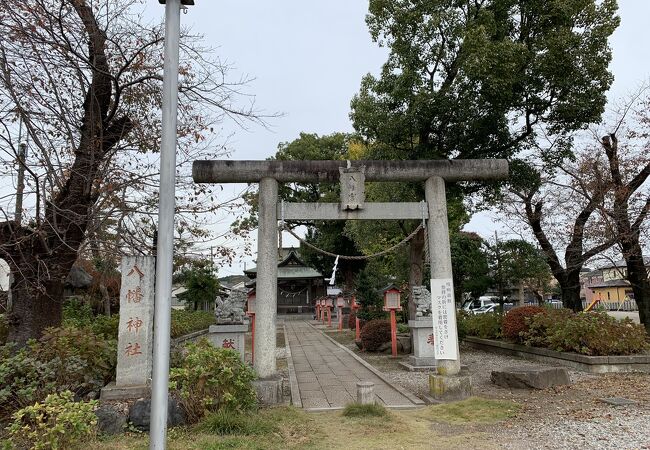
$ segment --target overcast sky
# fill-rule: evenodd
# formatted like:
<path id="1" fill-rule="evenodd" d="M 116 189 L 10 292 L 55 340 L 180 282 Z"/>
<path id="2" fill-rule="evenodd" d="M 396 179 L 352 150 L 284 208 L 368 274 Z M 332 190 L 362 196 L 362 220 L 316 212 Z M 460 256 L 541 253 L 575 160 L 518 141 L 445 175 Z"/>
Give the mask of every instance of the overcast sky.
<path id="1" fill-rule="evenodd" d="M 234 159 L 264 159 L 275 153 L 278 143 L 295 139 L 302 132 L 323 134 L 353 130 L 348 116 L 351 97 L 358 91 L 361 78 L 366 72 L 377 73 L 388 54 L 371 41 L 364 21 L 368 2 L 359 0 L 338 0 L 318 1 L 278 0 L 271 2 L 248 0 L 229 1 L 196 0 L 196 5 L 181 17 L 182 23 L 205 35 L 207 45 L 216 47 L 219 56 L 234 66 L 231 73 L 234 77 L 247 76 L 254 78 L 248 89 L 256 98 L 257 107 L 266 111 L 283 113 L 282 117 L 271 120 L 269 130 L 258 126 L 245 131 L 230 124 L 224 124 L 224 134 L 235 133 L 231 141 Z M 650 0 L 619 0 L 622 23 L 611 40 L 614 58 L 611 67 L 616 79 L 609 95 L 615 99 L 631 91 L 650 75 L 650 51 L 648 25 L 650 14 Z M 479 214 L 466 228 L 486 236 L 492 235 L 498 224 L 493 224 L 488 214 Z M 164 16 L 164 7 L 150 0 L 148 14 Z M 222 270 L 222 274 L 240 272 L 239 266 Z"/>

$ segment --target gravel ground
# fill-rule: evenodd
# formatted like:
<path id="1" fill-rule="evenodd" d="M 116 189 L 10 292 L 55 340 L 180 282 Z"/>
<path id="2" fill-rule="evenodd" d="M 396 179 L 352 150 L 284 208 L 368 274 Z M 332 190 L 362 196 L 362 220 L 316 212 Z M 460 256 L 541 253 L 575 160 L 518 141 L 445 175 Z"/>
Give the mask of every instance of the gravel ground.
<path id="1" fill-rule="evenodd" d="M 502 388 L 491 383 L 490 376 L 492 370 L 510 366 L 531 366 L 540 364 L 515 357 L 494 354 L 469 348 L 461 348 L 461 360 L 463 365 L 467 365 L 473 378 L 474 395 L 489 398 L 512 400 L 522 406 L 515 419 L 489 426 L 487 430 L 493 444 L 508 449 L 650 449 L 650 374 L 591 374 L 569 370 L 572 385 L 540 391 L 534 391 Z M 422 397 L 428 393 L 428 372 L 407 372 L 398 363 L 406 360 L 406 356 L 395 359 L 385 356 L 358 352 L 352 341 L 342 336 L 338 339 L 387 375 L 389 379 Z M 604 403 L 599 398 L 620 397 L 633 400 L 635 404 L 624 406 L 615 406 Z M 468 426 L 464 431 L 468 432 L 477 427 Z"/>

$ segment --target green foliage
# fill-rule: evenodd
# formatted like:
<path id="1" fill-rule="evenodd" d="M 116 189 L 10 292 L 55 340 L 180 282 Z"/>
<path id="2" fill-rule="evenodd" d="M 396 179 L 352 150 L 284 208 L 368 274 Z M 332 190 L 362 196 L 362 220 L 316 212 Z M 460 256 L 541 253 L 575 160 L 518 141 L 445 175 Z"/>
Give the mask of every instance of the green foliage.
<path id="1" fill-rule="evenodd" d="M 628 355 L 642 352 L 649 349 L 648 335 L 642 325 L 635 324 L 629 319 L 618 320 L 603 312 L 583 312 L 575 314 L 569 311 L 561 314 L 540 314 L 529 319 L 529 333 L 523 333 L 524 342 L 528 345 L 542 346 L 556 351 L 571 352 L 593 356 L 608 355 Z"/>
<path id="2" fill-rule="evenodd" d="M 96 316 L 88 328 L 92 331 L 92 333 L 98 336 L 102 336 L 108 339 L 112 339 L 117 340 L 118 336 L 119 328 L 119 315 L 117 314 L 110 315 L 112 316 L 100 315 Z"/>
<path id="3" fill-rule="evenodd" d="M 364 268 L 358 275 L 356 282 L 356 295 L 357 301 L 361 307 L 357 312 L 357 316 L 361 319 L 367 321 L 385 317 L 385 313 L 383 310 L 383 298 L 379 291 L 368 270 Z"/>
<path id="4" fill-rule="evenodd" d="M 94 315 L 92 307 L 89 303 L 80 298 L 74 297 L 67 300 L 63 307 L 63 316 L 62 327 L 69 327 L 84 328 L 90 326 L 94 320 Z"/>
<path id="5" fill-rule="evenodd" d="M 8 329 L 8 325 L 4 314 L 0 314 L 0 345 L 5 345 L 9 330 Z"/>
<path id="6" fill-rule="evenodd" d="M 279 431 L 277 424 L 265 417 L 243 412 L 221 410 L 214 413 L 210 413 L 202 420 L 199 428 L 204 431 L 222 436 L 227 435 L 249 435 L 256 436 L 274 433 Z"/>
<path id="7" fill-rule="evenodd" d="M 232 350 L 213 347 L 207 340 L 204 339 L 195 344 L 188 344 L 187 349 L 187 354 L 181 366 L 171 369 L 170 380 L 170 387 L 178 393 L 185 411 L 190 422 L 197 422 L 208 413 L 221 410 L 234 411 L 248 411 L 256 406 L 256 395 L 251 383 L 255 376 L 251 368 L 242 362 L 239 354 Z"/>
<path id="8" fill-rule="evenodd" d="M 49 394 L 69 390 L 82 397 L 92 392 L 96 392 L 113 378 L 116 361 L 116 342 L 93 334 L 87 330 L 80 330 L 73 328 L 48 328 L 39 341 L 30 341 L 27 346 L 17 351 L 11 344 L 0 347 L 0 418 L 6 417 L 14 411 L 42 400 Z"/>
<path id="9" fill-rule="evenodd" d="M 360 337 L 364 351 L 374 352 L 378 351 L 382 344 L 391 341 L 391 331 L 390 322 L 386 320 L 371 320 L 365 324 L 361 331 Z"/>
<path id="10" fill-rule="evenodd" d="M 178 295 L 179 300 L 185 302 L 190 309 L 196 310 L 198 305 L 206 303 L 213 304 L 219 292 L 220 286 L 219 281 L 215 273 L 215 268 L 210 260 L 201 260 L 197 261 L 192 261 L 191 265 L 183 270 L 175 277 L 176 281 L 182 283 L 186 290 Z"/>
<path id="11" fill-rule="evenodd" d="M 178 337 L 197 331 L 206 329 L 211 325 L 215 323 L 215 318 L 214 313 L 207 311 L 198 311 L 172 310 L 171 315 L 171 337 L 174 338 Z"/>
<path id="12" fill-rule="evenodd" d="M 404 323 L 397 323 L 397 332 L 401 334 L 406 334 L 410 333 L 410 329 L 408 325 Z"/>
<path id="13" fill-rule="evenodd" d="M 28 406 L 15 412 L 12 416 L 13 421 L 8 428 L 12 443 L 18 447 L 37 450 L 44 449 L 65 449 L 82 441 L 92 439 L 97 433 L 97 418 L 94 413 L 97 404 L 96 400 L 85 402 L 75 402 L 71 392 L 66 391 L 59 394 L 48 395 L 43 402 Z"/>
<path id="14" fill-rule="evenodd" d="M 388 412 L 384 406 L 377 404 L 366 404 L 353 403 L 346 405 L 342 413 L 344 417 L 354 418 L 365 417 L 382 417 L 387 416 Z"/>
<path id="15" fill-rule="evenodd" d="M 453 274 L 454 293 L 457 300 L 462 302 L 465 298 L 466 293 L 476 298 L 484 294 L 493 282 L 489 275 L 489 266 L 483 239 L 475 233 L 459 232 L 451 235 L 450 240 L 451 257 Z"/>
<path id="16" fill-rule="evenodd" d="M 447 0 L 416 2 L 401 0 L 370 0 L 367 21 L 373 40 L 391 51 L 378 79 L 368 74 L 362 81 L 359 94 L 353 99 L 351 116 L 356 130 L 375 145 L 376 159 L 395 159 L 508 157 L 529 146 L 542 129 L 551 136 L 561 136 L 598 120 L 604 110 L 606 100 L 605 93 L 614 79 L 607 68 L 612 56 L 607 40 L 619 23 L 616 0 L 574 0 L 514 2 L 510 0 L 491 0 L 480 2 L 451 2 Z M 553 147 L 553 156 L 567 151 L 567 146 Z"/>
<path id="17" fill-rule="evenodd" d="M 544 308 L 537 306 L 524 306 L 520 307 L 514 308 L 506 313 L 503 321 L 502 332 L 502 336 L 506 339 L 517 342 L 523 342 L 523 335 L 528 329 L 529 319 L 538 314 L 544 314 L 546 310 Z"/>
<path id="18" fill-rule="evenodd" d="M 501 337 L 501 331 L 502 327 L 503 315 L 499 313 L 487 313 L 483 314 L 458 314 L 459 328 L 459 334 L 471 336 L 474 336 L 485 339 L 497 339 Z"/>

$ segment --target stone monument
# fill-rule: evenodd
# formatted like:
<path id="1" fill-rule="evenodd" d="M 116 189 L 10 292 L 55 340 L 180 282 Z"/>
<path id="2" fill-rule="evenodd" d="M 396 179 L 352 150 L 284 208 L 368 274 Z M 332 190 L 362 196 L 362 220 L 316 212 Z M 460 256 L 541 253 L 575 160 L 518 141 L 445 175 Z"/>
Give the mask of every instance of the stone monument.
<path id="1" fill-rule="evenodd" d="M 248 322 L 246 321 L 245 308 L 247 297 L 247 293 L 243 291 L 233 290 L 230 295 L 224 298 L 217 296 L 215 303 L 215 307 L 216 325 L 210 325 L 208 339 L 216 347 L 231 349 L 237 351 L 240 355 L 243 362 L 245 354 L 245 335 L 248 330 Z"/>
<path id="2" fill-rule="evenodd" d="M 409 356 L 408 363 L 401 364 L 410 371 L 418 371 L 431 370 L 435 369 L 434 340 L 434 336 L 432 314 L 431 294 L 425 286 L 413 286 L 411 295 L 416 306 L 416 320 L 409 320 L 408 324 L 412 331 L 413 345 L 413 354 Z"/>
<path id="3" fill-rule="evenodd" d="M 155 258 L 151 256 L 126 256 L 122 259 L 121 266 L 120 315 L 118 334 L 118 343 L 116 381 L 106 386 L 101 393 L 101 399 L 106 400 L 137 398 L 149 396 L 150 390 L 153 355 L 153 324 L 154 300 Z"/>

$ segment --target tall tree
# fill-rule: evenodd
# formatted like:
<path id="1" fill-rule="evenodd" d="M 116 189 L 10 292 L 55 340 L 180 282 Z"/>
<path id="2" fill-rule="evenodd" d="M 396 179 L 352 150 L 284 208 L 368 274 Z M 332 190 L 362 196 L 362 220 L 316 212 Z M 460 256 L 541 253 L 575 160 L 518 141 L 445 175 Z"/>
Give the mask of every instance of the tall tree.
<path id="1" fill-rule="evenodd" d="M 159 148 L 163 26 L 146 24 L 142 19 L 142 4 L 136 0 L 23 0 L 8 0 L 0 3 L 0 137 L 3 144 L 2 158 L 14 162 L 17 146 L 14 137 L 15 122 L 18 117 L 29 135 L 31 157 L 25 167 L 34 205 L 25 223 L 17 223 L 4 213 L 5 221 L 0 223 L 0 257 L 7 261 L 15 278 L 11 287 L 14 308 L 10 316 L 10 339 L 21 343 L 38 336 L 43 328 L 60 324 L 64 280 L 78 256 L 93 222 L 99 222 L 97 215 L 109 216 L 116 211 L 121 224 L 113 233 L 139 237 L 138 227 L 155 214 L 158 176 L 155 153 Z M 255 118 L 252 108 L 239 109 L 235 103 L 237 85 L 231 85 L 225 79 L 226 68 L 195 45 L 201 38 L 185 34 L 181 42 L 191 42 L 194 47 L 182 44 L 179 135 L 179 164 L 191 156 L 193 149 L 203 150 L 206 157 L 216 157 L 221 151 L 210 151 L 204 146 L 213 138 L 212 128 L 222 117 Z M 211 192 L 202 188 L 179 192 L 180 197 L 192 197 L 208 205 Z M 179 180 L 189 180 L 188 172 L 179 166 Z"/>
<path id="2" fill-rule="evenodd" d="M 369 159 L 511 158 L 522 150 L 535 150 L 534 143 L 539 135 L 552 136 L 561 144 L 543 152 L 543 158 L 559 159 L 570 153 L 567 134 L 599 119 L 606 103 L 605 93 L 614 78 L 608 70 L 611 54 L 607 40 L 619 23 L 616 0 L 533 0 L 529 1 L 501 0 L 460 1 L 454 0 L 370 0 L 367 21 L 373 40 L 391 51 L 379 77 L 368 75 L 362 79 L 360 91 L 353 99 L 351 116 L 356 131 L 373 145 Z M 448 187 L 448 199 L 460 205 L 465 194 L 479 190 L 484 194 L 492 191 L 477 184 Z M 423 253 L 417 247 L 412 253 Z M 422 199 L 422 195 L 409 201 Z"/>
<path id="3" fill-rule="evenodd" d="M 486 243 L 480 236 L 474 233 L 462 232 L 451 234 L 450 241 L 452 268 L 455 294 L 455 298 L 462 304 L 466 299 L 466 295 L 476 298 L 484 294 L 493 284 L 493 280 L 490 276 L 489 272 L 490 270 L 487 252 Z"/>

